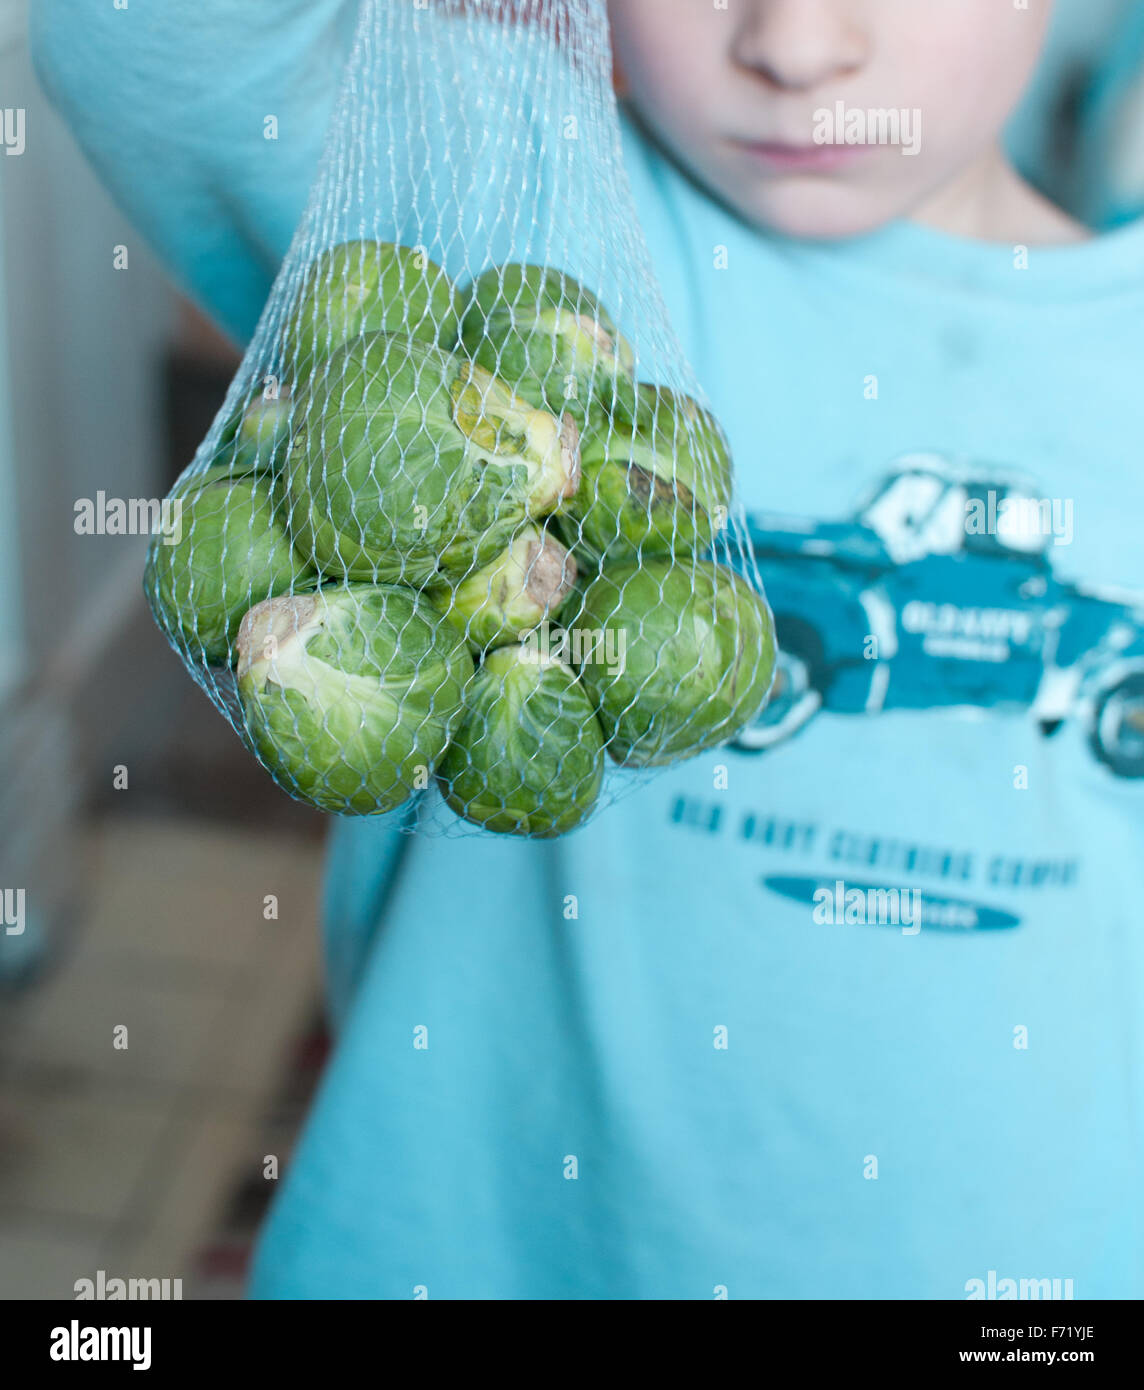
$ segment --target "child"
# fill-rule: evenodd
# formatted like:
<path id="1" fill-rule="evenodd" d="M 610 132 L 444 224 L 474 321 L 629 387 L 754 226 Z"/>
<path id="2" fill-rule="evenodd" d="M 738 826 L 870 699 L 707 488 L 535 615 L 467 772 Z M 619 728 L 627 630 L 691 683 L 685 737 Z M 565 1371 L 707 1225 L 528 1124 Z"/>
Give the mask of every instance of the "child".
<path id="1" fill-rule="evenodd" d="M 1024 184 L 1002 154 L 998 136 L 1035 63 L 1049 10 L 978 0 L 739 0 L 726 10 L 691 0 L 614 0 L 614 45 L 626 99 L 624 157 L 675 329 L 729 434 L 785 656 L 775 700 L 738 749 L 721 749 L 663 773 L 568 838 L 550 843 L 401 838 L 368 821 L 336 826 L 325 923 L 339 1043 L 259 1249 L 252 1291 L 274 1297 L 677 1298 L 697 1297 L 963 1298 L 984 1296 L 1000 1279 L 1053 1280 L 1079 1298 L 1141 1296 L 1141 993 L 1144 790 L 1141 739 L 1144 478 L 1136 456 L 1144 430 L 1144 227 L 1095 238 Z M 237 240 L 276 247 L 304 202 L 304 183 L 251 188 L 240 156 L 212 148 L 212 127 L 186 132 L 202 170 L 145 181 L 156 160 L 131 116 L 91 133 L 102 98 L 85 95 L 99 49 L 154 105 L 172 74 L 206 85 L 208 57 L 233 51 L 226 7 L 197 3 L 193 27 L 148 16 L 148 50 L 60 0 L 42 7 L 37 48 L 47 82 L 128 204 L 224 321 L 249 329 L 256 275 L 225 285 L 217 261 Z M 340 9 L 307 4 L 268 30 L 260 111 L 296 100 L 305 46 L 336 52 Z M 194 251 L 199 206 L 218 219 L 209 266 Z M 897 111 L 897 144 L 838 144 L 847 129 L 894 133 L 885 111 Z"/>

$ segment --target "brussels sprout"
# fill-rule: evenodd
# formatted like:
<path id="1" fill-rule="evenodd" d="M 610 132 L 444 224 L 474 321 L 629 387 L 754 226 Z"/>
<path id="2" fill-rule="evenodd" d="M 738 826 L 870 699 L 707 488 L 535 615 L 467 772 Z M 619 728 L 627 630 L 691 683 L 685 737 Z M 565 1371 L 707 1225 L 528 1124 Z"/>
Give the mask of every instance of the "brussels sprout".
<path id="1" fill-rule="evenodd" d="M 528 525 L 514 539 L 508 548 L 491 563 L 460 582 L 456 587 L 429 591 L 430 600 L 466 637 L 474 651 L 513 642 L 547 619 L 554 619 L 576 580 L 576 563 L 570 554 L 556 539 L 536 526 Z"/>
<path id="2" fill-rule="evenodd" d="M 179 524 L 174 545 L 157 536 L 150 549 L 145 584 L 156 620 L 174 642 L 209 665 L 224 666 L 231 660 L 231 648 L 243 615 L 255 603 L 274 596 L 317 586 L 317 575 L 293 548 L 266 481 L 253 475 L 204 481 L 190 479 L 182 492 L 176 490 Z"/>
<path id="3" fill-rule="evenodd" d="M 468 687 L 465 717 L 438 771 L 445 801 L 463 818 L 497 832 L 553 838 L 574 828 L 584 820 L 598 797 L 603 775 L 603 739 L 589 699 L 571 669 L 553 657 L 527 644 L 501 648 L 489 654 Z"/>
<path id="4" fill-rule="evenodd" d="M 581 678 L 595 700 L 611 754 L 618 762 L 631 766 L 657 765 L 688 757 L 731 738 L 757 715 L 768 695 L 774 664 L 774 627 L 766 601 L 732 570 L 704 561 L 655 559 L 642 566 L 626 565 L 606 572 L 589 584 L 575 622 L 577 629 L 599 637 L 598 643 L 585 642 Z"/>
<path id="5" fill-rule="evenodd" d="M 525 519 L 545 516 L 574 493 L 579 481 L 578 433 L 573 422 L 530 407 L 477 365 L 426 344 L 377 333 L 347 345 L 330 359 L 330 371 L 313 381 L 294 412 L 295 432 L 286 464 L 296 542 L 323 572 L 376 582 L 402 582 L 419 587 L 461 577 L 496 557 Z"/>
<path id="6" fill-rule="evenodd" d="M 342 586 L 305 596 L 275 598 L 256 606 L 243 618 L 238 637 L 238 685 L 246 729 L 265 766 L 283 787 L 321 809 L 337 813 L 375 814 L 396 808 L 427 782 L 463 712 L 463 689 L 473 673 L 472 660 L 458 634 L 418 595 L 397 587 Z"/>
<path id="7" fill-rule="evenodd" d="M 186 499 L 211 484 L 236 482 L 254 477 L 260 471 L 248 460 L 242 460 L 235 451 L 233 437 L 229 445 L 219 447 L 206 468 L 195 469 L 180 476 L 169 493 L 170 499 Z M 263 485 L 268 485 L 268 479 L 262 478 Z"/>
<path id="8" fill-rule="evenodd" d="M 725 523 L 732 492 L 732 466 L 726 442 L 715 418 L 687 396 L 662 388 L 640 385 L 635 423 L 594 416 L 581 436 L 582 481 L 562 528 L 565 538 L 598 556 L 619 560 L 655 555 L 684 555 L 710 547 Z"/>
<path id="9" fill-rule="evenodd" d="M 363 334 L 378 331 L 407 335 L 422 341 L 452 347 L 456 345 L 459 301 L 455 288 L 442 269 L 416 250 L 391 243 L 371 241 L 350 241 L 321 252 L 307 268 L 287 323 L 284 346 L 284 375 L 299 389 L 339 346 Z"/>
<path id="10" fill-rule="evenodd" d="M 259 393 L 249 397 L 234 408 L 219 433 L 213 454 L 206 467 L 196 467 L 182 475 L 172 490 L 171 496 L 185 496 L 209 483 L 224 480 L 234 481 L 256 474 L 267 475 L 281 468 L 289 438 L 293 407 L 289 390 L 284 387 L 279 396 L 270 398 Z"/>
<path id="11" fill-rule="evenodd" d="M 282 388 L 277 396 L 258 395 L 243 411 L 236 433 L 237 456 L 254 471 L 274 471 L 281 467 L 289 441 L 293 404 L 290 388 Z"/>
<path id="12" fill-rule="evenodd" d="M 597 299 L 572 278 L 554 269 L 512 263 L 486 270 L 470 285 L 461 321 L 460 342 L 477 362 L 489 369 L 532 405 L 570 412 L 583 425 L 591 405 L 630 417 L 635 405 L 634 356 L 631 347 Z"/>

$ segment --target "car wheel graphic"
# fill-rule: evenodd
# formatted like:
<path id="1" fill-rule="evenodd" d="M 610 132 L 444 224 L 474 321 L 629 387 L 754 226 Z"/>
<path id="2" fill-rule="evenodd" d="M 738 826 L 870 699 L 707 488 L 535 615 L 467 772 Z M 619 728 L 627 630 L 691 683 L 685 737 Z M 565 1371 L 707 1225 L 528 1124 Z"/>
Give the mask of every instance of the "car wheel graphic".
<path id="1" fill-rule="evenodd" d="M 1144 673 L 1138 672 L 1127 676 L 1101 693 L 1094 709 L 1090 734 L 1090 744 L 1096 757 L 1105 764 L 1117 775 L 1130 778 L 1144 777 Z"/>
<path id="2" fill-rule="evenodd" d="M 778 645 L 774 682 L 768 703 L 753 724 L 742 730 L 732 744 L 744 752 L 762 752 L 790 738 L 808 723 L 822 706 L 823 647 L 817 633 L 805 622 L 776 615 L 775 623 Z"/>

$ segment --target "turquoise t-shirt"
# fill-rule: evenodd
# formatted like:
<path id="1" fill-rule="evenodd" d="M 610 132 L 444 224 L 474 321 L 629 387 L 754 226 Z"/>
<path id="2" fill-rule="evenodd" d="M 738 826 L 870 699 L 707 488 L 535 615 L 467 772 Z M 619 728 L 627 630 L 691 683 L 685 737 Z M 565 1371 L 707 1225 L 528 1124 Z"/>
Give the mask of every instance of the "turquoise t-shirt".
<path id="1" fill-rule="evenodd" d="M 368 822 L 338 826 L 330 864 L 326 915 L 343 1027 L 338 1047 L 260 1249 L 253 1290 L 262 1295 L 517 1297 L 767 1297 L 961 1297 L 995 1278 L 1071 1280 L 1076 1297 L 1133 1297 L 1144 1291 L 1141 1182 L 1144 817 L 1140 730 L 1112 728 L 1108 705 L 1118 681 L 1140 696 L 1144 626 L 1144 477 L 1136 453 L 1144 431 L 1144 228 L 1074 248 L 1015 253 L 901 225 L 849 246 L 796 246 L 761 238 L 709 202 L 628 131 L 627 159 L 676 323 L 730 433 L 774 606 L 805 654 L 818 636 L 825 698 L 798 731 L 759 752 L 716 751 L 663 774 L 556 844 L 411 839 L 394 882 L 383 829 Z M 1042 555 L 967 533 L 962 485 L 1000 511 L 1015 469 L 1060 523 Z M 921 931 L 845 920 L 848 890 L 921 893 Z M 844 546 L 879 536 L 890 554 L 846 563 Z M 951 497 L 964 546 L 948 548 Z M 869 634 L 883 639 L 879 661 L 861 655 Z M 891 461 L 924 451 L 894 482 Z M 726 271 L 711 270 L 713 246 L 727 247 Z"/>
<path id="2" fill-rule="evenodd" d="M 903 223 L 851 243 L 801 244 L 760 235 L 702 193 L 628 123 L 624 158 L 674 327 L 730 435 L 762 572 L 789 656 L 784 692 L 742 749 L 721 749 L 655 776 L 573 835 L 551 843 L 407 837 L 378 822 L 339 822 L 332 841 L 324 923 L 338 1043 L 259 1246 L 251 1290 L 261 1297 L 690 1298 L 734 1297 L 967 1298 L 1010 1279 L 1085 1299 L 1143 1294 L 1144 944 L 1137 905 L 1144 897 L 1144 474 L 1137 455 L 1144 432 L 1144 225 L 1062 250 L 981 245 Z M 1046 524 L 1040 546 L 1011 521 L 1022 496 Z M 69 88 L 63 59 L 44 64 L 59 93 Z"/>

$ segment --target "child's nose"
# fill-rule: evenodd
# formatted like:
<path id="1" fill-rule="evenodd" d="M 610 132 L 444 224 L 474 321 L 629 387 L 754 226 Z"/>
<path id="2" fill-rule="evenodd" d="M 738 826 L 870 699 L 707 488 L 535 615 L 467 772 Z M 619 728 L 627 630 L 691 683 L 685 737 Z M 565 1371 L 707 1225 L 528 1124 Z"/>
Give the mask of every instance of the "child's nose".
<path id="1" fill-rule="evenodd" d="M 740 65 L 757 73 L 778 87 L 796 90 L 810 90 L 830 79 L 860 68 L 867 60 L 869 41 L 863 26 L 851 15 L 851 5 L 833 0 L 741 0 L 736 8 L 741 16 L 734 35 L 733 56 Z"/>

